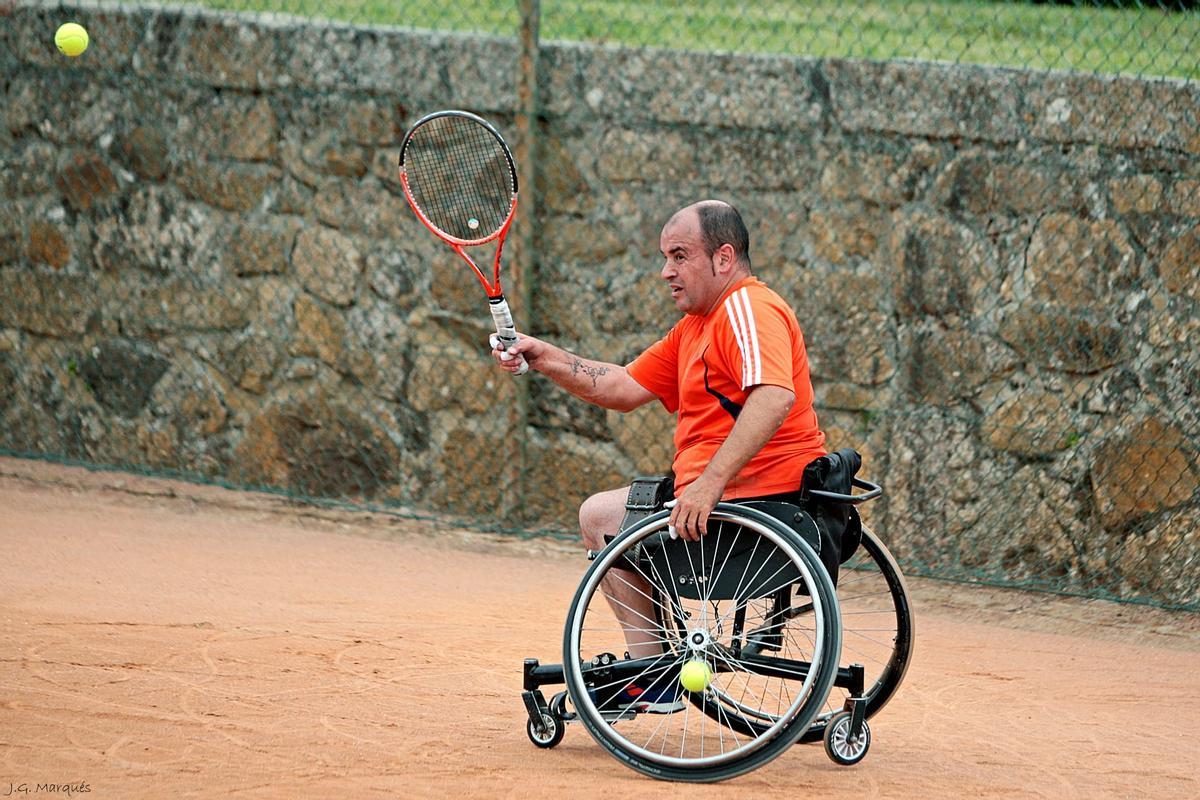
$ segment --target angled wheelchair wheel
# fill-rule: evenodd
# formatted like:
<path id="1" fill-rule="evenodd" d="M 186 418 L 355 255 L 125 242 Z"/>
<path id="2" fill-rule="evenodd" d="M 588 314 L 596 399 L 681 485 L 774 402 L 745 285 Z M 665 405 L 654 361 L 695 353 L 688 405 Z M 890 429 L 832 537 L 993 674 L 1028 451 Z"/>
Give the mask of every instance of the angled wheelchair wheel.
<path id="1" fill-rule="evenodd" d="M 893 696 L 903 680 L 912 656 L 914 637 L 914 618 L 903 577 L 893 557 L 874 532 L 864 525 L 862 542 L 858 550 L 841 568 L 837 591 L 838 604 L 842 623 L 842 665 L 859 664 L 864 668 L 863 696 L 866 717 L 870 718 L 881 710 Z M 815 742 L 824 739 L 828 722 L 842 711 L 851 693 L 845 686 L 834 686 L 801 742 Z M 749 736 L 775 722 L 772 716 L 760 717 L 751 709 L 744 708 L 734 696 L 717 695 L 714 700 L 735 712 L 728 717 Z M 808 598 L 791 592 L 777 600 L 777 615 L 805 617 L 813 612 Z M 750 642 L 761 642 L 764 648 L 771 647 L 770 627 L 750 633 Z"/>
<path id="2" fill-rule="evenodd" d="M 865 716 L 869 718 L 878 713 L 892 698 L 902 682 L 913 655 L 915 628 L 914 616 L 902 573 L 892 555 L 874 532 L 864 525 L 861 545 L 854 555 L 841 567 L 837 595 L 842 617 L 842 665 L 860 663 L 864 669 Z M 814 742 L 823 739 L 827 722 L 841 712 L 851 692 L 836 686 L 803 741 Z"/>
<path id="3" fill-rule="evenodd" d="M 660 779 L 713 782 L 745 773 L 775 758 L 805 734 L 823 708 L 837 674 L 842 629 L 832 583 L 811 546 L 798 533 L 760 511 L 720 503 L 710 518 L 707 534 L 697 543 L 669 539 L 667 511 L 653 515 L 621 534 L 597 556 L 581 583 L 569 610 L 564 637 L 564 678 L 579 719 L 598 742 L 627 766 Z M 805 598 L 807 612 L 783 620 L 775 613 L 775 598 L 782 590 Z M 753 648 L 749 633 L 766 629 L 785 646 L 771 652 Z M 616 658 L 628 649 L 626 632 L 630 629 L 645 642 L 638 657 Z"/>

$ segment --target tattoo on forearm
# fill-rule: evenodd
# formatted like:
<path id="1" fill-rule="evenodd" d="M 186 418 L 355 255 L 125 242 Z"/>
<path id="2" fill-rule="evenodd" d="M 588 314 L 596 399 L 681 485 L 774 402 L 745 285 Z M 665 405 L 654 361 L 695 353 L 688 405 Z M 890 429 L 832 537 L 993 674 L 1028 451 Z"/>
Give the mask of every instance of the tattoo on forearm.
<path id="1" fill-rule="evenodd" d="M 611 370 L 606 366 L 596 366 L 587 364 L 579 358 L 571 355 L 570 367 L 572 375 L 577 375 L 581 372 L 591 378 L 593 388 L 596 388 L 599 378 L 606 374 Z"/>

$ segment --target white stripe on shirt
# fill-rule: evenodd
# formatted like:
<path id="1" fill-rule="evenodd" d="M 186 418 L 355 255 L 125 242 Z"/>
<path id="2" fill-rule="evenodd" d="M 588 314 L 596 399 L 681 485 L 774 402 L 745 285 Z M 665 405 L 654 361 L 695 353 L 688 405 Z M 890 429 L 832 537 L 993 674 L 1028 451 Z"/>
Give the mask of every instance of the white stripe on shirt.
<path id="1" fill-rule="evenodd" d="M 742 289 L 730 295 L 725 304 L 735 338 L 743 358 L 742 389 L 761 383 L 762 378 L 761 357 L 756 327 L 746 288 Z"/>
<path id="2" fill-rule="evenodd" d="M 762 369 L 760 348 L 756 325 L 748 294 L 747 288 L 742 288 L 738 293 L 742 295 L 742 300 L 745 306 L 745 311 L 748 321 L 748 333 L 752 345 L 754 370 L 751 381 L 748 385 L 759 385 L 762 381 Z"/>
<path id="3" fill-rule="evenodd" d="M 743 389 L 747 386 L 749 363 L 747 349 L 742 332 L 740 317 L 740 309 L 735 309 L 734 295 L 730 295 L 725 302 L 725 309 L 730 320 L 732 331 L 742 356 L 743 361 L 742 368 L 742 379 L 741 388 Z"/>

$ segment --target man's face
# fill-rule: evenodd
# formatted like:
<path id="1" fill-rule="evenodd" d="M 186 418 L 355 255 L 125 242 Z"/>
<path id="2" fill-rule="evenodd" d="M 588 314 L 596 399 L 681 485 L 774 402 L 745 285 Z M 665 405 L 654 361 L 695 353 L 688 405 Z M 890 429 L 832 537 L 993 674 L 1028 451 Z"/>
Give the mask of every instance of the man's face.
<path id="1" fill-rule="evenodd" d="M 685 313 L 706 315 L 719 298 L 720 284 L 712 258 L 705 251 L 700 232 L 698 216 L 693 212 L 683 214 L 667 223 L 660 236 L 660 251 L 665 260 L 660 274 L 670 287 L 672 298 L 679 310 Z"/>

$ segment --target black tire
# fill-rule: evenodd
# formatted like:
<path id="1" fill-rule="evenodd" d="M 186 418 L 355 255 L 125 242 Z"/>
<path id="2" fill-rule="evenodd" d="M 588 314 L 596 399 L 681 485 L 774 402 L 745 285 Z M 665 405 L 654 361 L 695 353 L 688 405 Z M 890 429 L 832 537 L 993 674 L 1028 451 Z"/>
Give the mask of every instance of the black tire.
<path id="1" fill-rule="evenodd" d="M 841 766 L 851 766 L 860 762 L 866 755 L 870 747 L 871 737 L 870 729 L 866 721 L 863 721 L 859 735 L 855 737 L 850 737 L 851 715 L 849 711 L 842 711 L 830 716 L 824 729 L 823 740 L 826 752 L 830 759 Z"/>
<path id="2" fill-rule="evenodd" d="M 842 566 L 837 592 L 842 618 L 843 641 L 842 660 L 844 664 L 859 663 L 865 667 L 866 675 L 864 690 L 865 718 L 872 718 L 892 699 L 903 681 L 913 656 L 915 639 L 915 619 L 903 576 L 894 558 L 876 534 L 864 524 L 860 549 Z M 828 720 L 843 709 L 850 694 L 846 689 L 834 687 L 824 707 L 800 741 L 811 742 L 822 740 Z"/>
<path id="3" fill-rule="evenodd" d="M 861 663 L 865 670 L 864 700 L 866 719 L 876 715 L 894 695 L 903 680 L 912 656 L 914 639 L 914 617 L 902 574 L 893 557 L 874 532 L 865 526 L 859 550 L 842 566 L 837 591 L 838 602 L 842 623 L 842 660 L 845 664 Z M 711 714 L 720 714 L 742 735 L 755 735 L 774 721 L 770 718 L 759 719 L 749 710 L 740 708 L 735 698 L 711 697 L 704 709 Z M 851 692 L 841 687 L 833 687 L 824 705 L 800 741 L 807 743 L 822 741 L 829 719 L 842 711 Z M 795 597 L 791 609 L 796 613 L 805 613 L 807 598 Z"/>
<path id="4" fill-rule="evenodd" d="M 540 732 L 536 730 L 532 719 L 527 720 L 527 735 L 532 743 L 539 748 L 548 749 L 555 747 L 562 741 L 565 733 L 565 723 L 552 714 L 543 712 L 542 719 L 544 730 Z"/>
<path id="5" fill-rule="evenodd" d="M 695 544 L 667 538 L 668 512 L 659 512 L 622 533 L 596 557 L 580 584 L 569 610 L 564 636 L 564 678 L 578 717 L 596 741 L 630 768 L 660 779 L 702 782 L 722 780 L 748 772 L 780 755 L 807 731 L 822 708 L 836 675 L 842 629 L 832 583 L 812 548 L 795 531 L 759 511 L 720 503 L 710 518 L 708 534 Z M 636 678 L 649 688 L 674 687 L 685 660 L 704 658 L 714 670 L 711 687 L 697 693 L 700 704 L 714 685 L 739 696 L 742 705 L 768 712 L 773 720 L 750 735 L 735 734 L 728 711 L 714 707 L 702 713 L 684 702 L 676 714 L 620 713 L 615 692 Z M 795 645 L 787 661 L 768 654 L 742 656 L 737 620 L 746 617 L 744 630 L 758 623 L 774 586 L 792 585 L 812 600 L 810 612 L 780 631 Z M 661 639 L 663 654 L 601 665 L 591 662 L 592 654 L 626 650 L 623 629 L 614 616 L 604 592 L 627 586 L 635 601 L 658 611 L 642 617 L 647 635 Z"/>

